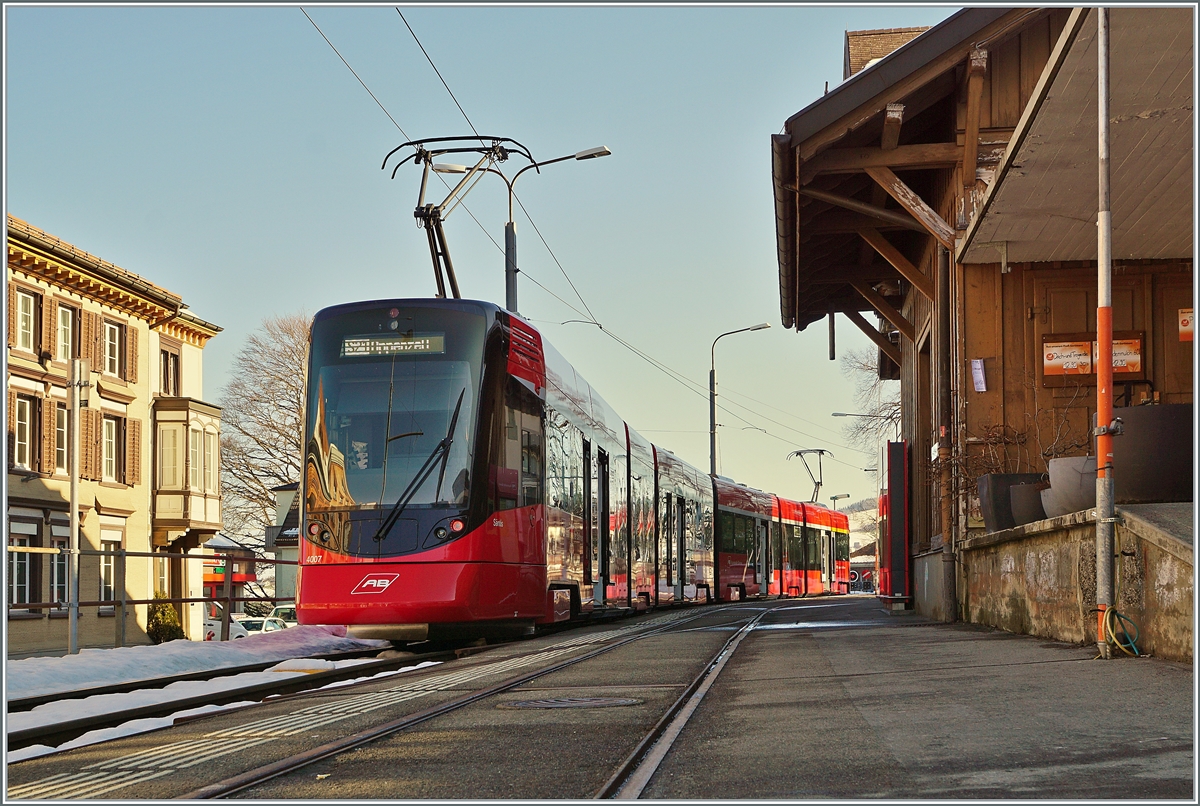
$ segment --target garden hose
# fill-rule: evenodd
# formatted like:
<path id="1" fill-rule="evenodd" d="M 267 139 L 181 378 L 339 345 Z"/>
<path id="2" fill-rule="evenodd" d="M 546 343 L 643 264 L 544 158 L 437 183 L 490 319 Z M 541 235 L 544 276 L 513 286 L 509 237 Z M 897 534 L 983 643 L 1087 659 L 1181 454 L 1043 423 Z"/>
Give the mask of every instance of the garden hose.
<path id="1" fill-rule="evenodd" d="M 1104 621 L 1104 630 L 1108 642 L 1117 646 L 1126 654 L 1132 657 L 1140 657 L 1142 653 L 1137 649 L 1136 642 L 1139 636 L 1137 625 L 1130 619 L 1110 606 L 1105 610 Z M 1122 636 L 1116 635 L 1118 628 Z M 1132 634 L 1129 632 L 1132 627 Z"/>

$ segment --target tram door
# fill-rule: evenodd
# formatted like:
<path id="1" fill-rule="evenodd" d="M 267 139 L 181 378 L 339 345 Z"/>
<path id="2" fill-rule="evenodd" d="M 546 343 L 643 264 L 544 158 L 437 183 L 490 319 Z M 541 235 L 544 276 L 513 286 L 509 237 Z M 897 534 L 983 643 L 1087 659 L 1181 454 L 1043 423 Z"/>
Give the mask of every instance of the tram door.
<path id="1" fill-rule="evenodd" d="M 675 565 L 674 514 L 673 495 L 665 492 L 662 504 L 662 517 L 659 527 L 660 531 L 659 546 L 662 553 L 662 563 L 658 573 L 665 573 L 665 579 L 660 579 L 656 585 L 656 602 L 658 601 L 659 591 L 663 591 L 663 599 L 667 588 L 674 590 Z"/>
<path id="2" fill-rule="evenodd" d="M 754 581 L 760 584 L 759 593 L 766 594 L 767 576 L 766 565 L 769 545 L 768 534 L 768 526 L 766 522 L 761 520 L 756 520 L 758 535 L 758 548 L 754 566 Z"/>
<path id="3" fill-rule="evenodd" d="M 675 583 L 675 593 L 676 601 L 682 601 L 684 594 L 684 585 L 687 574 L 686 520 L 687 516 L 687 503 L 685 499 L 676 497 L 675 502 L 675 512 L 673 520 L 676 563 Z"/>
<path id="4" fill-rule="evenodd" d="M 599 588 L 602 603 L 606 594 L 606 588 L 611 582 L 611 529 L 609 475 L 609 455 L 602 449 L 597 449 L 597 507 L 599 531 Z"/>
<path id="5" fill-rule="evenodd" d="M 832 592 L 833 588 L 834 570 L 834 546 L 832 533 L 826 530 L 822 530 L 821 535 L 822 557 L 822 581 L 825 592 Z"/>

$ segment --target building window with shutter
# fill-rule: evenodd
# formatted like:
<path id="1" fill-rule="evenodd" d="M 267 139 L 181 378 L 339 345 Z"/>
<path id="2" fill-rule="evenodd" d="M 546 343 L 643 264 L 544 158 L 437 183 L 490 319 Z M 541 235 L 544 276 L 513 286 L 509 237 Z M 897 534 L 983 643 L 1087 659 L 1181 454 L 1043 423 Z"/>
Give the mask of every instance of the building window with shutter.
<path id="1" fill-rule="evenodd" d="M 9 605 L 29 604 L 29 553 L 8 552 L 8 587 Z M 8 542 L 11 547 L 27 547 L 31 544 L 29 538 L 11 535 Z"/>
<path id="2" fill-rule="evenodd" d="M 102 433 L 102 480 L 108 482 L 124 482 L 122 447 L 122 418 L 105 416 L 103 420 Z"/>
<path id="3" fill-rule="evenodd" d="M 205 488 L 207 492 L 214 493 L 218 492 L 218 442 L 216 434 L 206 432 L 204 436 L 205 446 L 204 456 L 205 478 Z"/>
<path id="4" fill-rule="evenodd" d="M 50 589 L 51 597 L 49 601 L 62 605 L 68 601 L 67 590 L 67 564 L 69 556 L 66 552 L 68 545 L 68 540 L 56 538 L 51 541 L 51 547 L 58 549 L 60 553 L 52 556 L 50 572 Z"/>
<path id="5" fill-rule="evenodd" d="M 160 487 L 167 489 L 177 489 L 180 485 L 180 472 L 179 429 L 172 427 L 161 428 L 159 441 L 160 449 L 159 465 L 160 471 Z"/>
<path id="6" fill-rule="evenodd" d="M 69 472 L 68 464 L 69 460 L 68 448 L 69 442 L 69 413 L 66 407 L 59 405 L 55 405 L 55 472 L 65 474 Z"/>
<path id="7" fill-rule="evenodd" d="M 103 344 L 104 348 L 103 365 L 103 373 L 115 376 L 121 376 L 121 360 L 123 352 L 122 345 L 122 334 L 123 328 L 120 324 L 104 321 Z"/>
<path id="8" fill-rule="evenodd" d="M 189 486 L 194 489 L 201 489 L 202 469 L 203 467 L 201 458 L 202 444 L 202 432 L 192 428 L 189 432 L 190 455 L 189 474 Z"/>
<path id="9" fill-rule="evenodd" d="M 57 309 L 57 327 L 56 360 L 63 362 L 68 362 L 76 356 L 77 310 L 60 304 Z"/>
<path id="10" fill-rule="evenodd" d="M 15 345 L 18 349 L 34 353 L 36 346 L 37 320 L 38 297 L 31 293 L 18 290 L 16 294 L 16 334 Z"/>
<path id="11" fill-rule="evenodd" d="M 100 601 L 111 602 L 115 599 L 115 565 L 116 561 L 115 552 L 121 548 L 121 541 L 101 540 L 101 547 L 103 553 L 100 558 Z M 111 604 L 106 607 L 111 608 Z"/>
<path id="12" fill-rule="evenodd" d="M 177 349 L 165 347 L 160 352 L 160 392 L 165 396 L 178 397 L 180 393 L 180 356 Z"/>
<path id="13" fill-rule="evenodd" d="M 33 470 L 36 452 L 34 448 L 37 444 L 36 425 L 36 406 L 33 398 L 22 396 L 16 396 L 15 400 L 13 441 L 14 439 L 13 462 L 15 467 L 20 469 Z"/>

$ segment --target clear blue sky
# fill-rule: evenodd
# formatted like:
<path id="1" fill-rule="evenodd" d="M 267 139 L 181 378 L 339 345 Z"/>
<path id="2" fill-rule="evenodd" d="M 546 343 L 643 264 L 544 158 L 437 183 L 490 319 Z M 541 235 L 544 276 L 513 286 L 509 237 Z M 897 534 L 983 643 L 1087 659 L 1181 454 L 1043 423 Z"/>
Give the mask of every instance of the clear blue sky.
<path id="1" fill-rule="evenodd" d="M 469 134 L 469 126 L 392 6 L 305 8 L 407 135 L 402 136 L 297 7 L 5 7 L 6 211 L 181 295 L 195 314 L 226 328 L 205 350 L 205 398 L 218 403 L 236 349 L 265 316 L 367 298 L 433 295 L 435 286 L 424 236 L 413 221 L 420 172 L 409 167 L 392 180 L 379 167 L 385 153 L 408 138 Z M 824 323 L 798 334 L 780 327 L 769 137 L 792 115 L 841 81 L 845 30 L 937 24 L 956 7 L 412 7 L 400 8 L 480 133 L 515 138 L 543 160 L 606 144 L 614 155 L 590 162 L 566 162 L 524 174 L 516 190 L 543 236 L 603 326 L 705 388 L 712 339 L 722 332 L 767 321 L 772 329 L 726 337 L 716 349 L 722 399 L 751 407 L 733 410 L 768 435 L 721 413 L 722 473 L 756 487 L 807 500 L 812 487 L 800 463 L 783 459 L 794 448 L 829 448 L 822 497 L 847 491 L 854 500 L 874 495 L 873 457 L 846 448 L 833 412 L 853 410 L 852 387 L 828 356 Z M 708 400 L 654 368 L 591 325 L 558 323 L 581 315 L 522 278 L 519 308 L 636 429 L 704 470 L 708 463 Z M 487 176 L 466 200 L 483 229 L 460 208 L 445 228 L 464 296 L 503 303 L 504 186 Z M 538 234 L 517 210 L 521 269 L 578 308 L 582 308 Z M 838 326 L 839 352 L 870 343 L 844 319 Z"/>

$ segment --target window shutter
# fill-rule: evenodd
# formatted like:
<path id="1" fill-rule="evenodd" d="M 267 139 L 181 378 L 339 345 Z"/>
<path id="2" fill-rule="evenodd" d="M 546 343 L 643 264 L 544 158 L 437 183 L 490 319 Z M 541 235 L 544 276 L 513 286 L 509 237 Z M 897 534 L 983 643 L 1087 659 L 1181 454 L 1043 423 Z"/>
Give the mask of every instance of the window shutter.
<path id="1" fill-rule="evenodd" d="M 52 361 L 57 355 L 56 347 L 57 337 L 57 301 L 45 295 L 42 298 L 41 312 L 42 322 L 41 352 L 48 355 Z"/>
<path id="2" fill-rule="evenodd" d="M 41 465 L 39 469 L 44 473 L 53 474 L 55 470 L 56 448 L 56 419 L 57 405 L 55 401 L 47 396 L 41 399 L 41 414 L 40 418 L 41 434 Z"/>
<path id="3" fill-rule="evenodd" d="M 125 437 L 125 483 L 131 485 L 137 485 L 141 483 L 141 461 L 142 457 L 141 434 L 141 421 L 131 418 L 126 420 Z"/>
<path id="4" fill-rule="evenodd" d="M 102 465 L 101 456 L 102 447 L 101 442 L 102 429 L 101 424 L 101 413 L 97 410 L 89 408 L 80 411 L 80 473 L 81 477 L 92 480 L 99 480 L 101 476 Z"/>
<path id="5" fill-rule="evenodd" d="M 15 391 L 9 390 L 7 401 L 7 442 L 8 466 L 13 467 L 15 460 L 16 397 Z"/>
<path id="6" fill-rule="evenodd" d="M 17 317 L 16 286 L 11 281 L 8 285 L 7 326 L 7 332 L 8 346 L 12 347 L 16 345 Z"/>
<path id="7" fill-rule="evenodd" d="M 93 473 L 96 480 L 103 480 L 104 467 L 103 458 L 103 444 L 104 434 L 103 423 L 104 419 L 102 412 L 98 409 L 91 410 L 93 439 L 91 448 L 93 456 Z"/>
<path id="8" fill-rule="evenodd" d="M 98 368 L 95 363 L 94 342 L 96 336 L 95 315 L 88 311 L 80 311 L 79 318 L 80 327 L 79 346 L 79 357 L 88 361 L 93 370 Z"/>
<path id="9" fill-rule="evenodd" d="M 136 383 L 138 378 L 138 330 L 131 325 L 125 325 L 124 330 L 125 340 L 125 380 L 130 383 Z"/>

